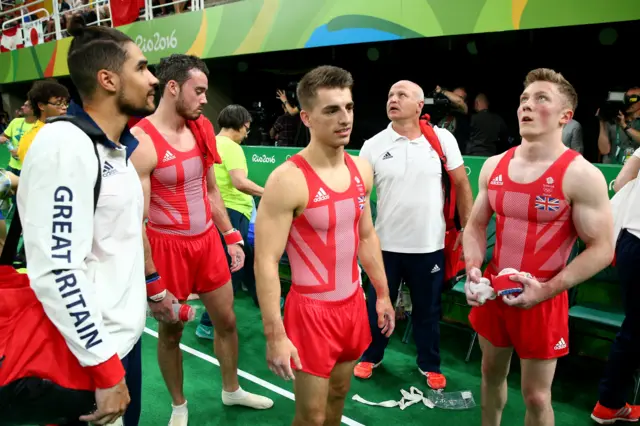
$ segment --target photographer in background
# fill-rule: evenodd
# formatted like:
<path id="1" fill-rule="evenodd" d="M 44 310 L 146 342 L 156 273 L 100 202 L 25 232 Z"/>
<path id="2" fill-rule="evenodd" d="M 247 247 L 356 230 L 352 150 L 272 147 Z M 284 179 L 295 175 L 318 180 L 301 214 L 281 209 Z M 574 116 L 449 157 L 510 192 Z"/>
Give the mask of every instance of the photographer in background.
<path id="1" fill-rule="evenodd" d="M 441 86 L 436 86 L 435 91 L 447 97 L 451 103 L 450 109 L 446 116 L 439 120 L 437 126 L 448 130 L 453 134 L 457 141 L 461 152 L 466 152 L 466 147 L 470 137 L 470 124 L 468 116 L 468 107 L 466 103 L 467 96 L 467 92 L 463 87 L 458 87 L 451 91 L 441 88 Z"/>
<path id="2" fill-rule="evenodd" d="M 620 111 L 613 121 L 607 120 L 608 117 L 602 115 L 599 109 L 597 113 L 600 121 L 600 131 L 598 139 L 598 148 L 603 157 L 601 162 L 609 164 L 624 164 L 628 158 L 632 156 L 635 150 L 640 147 L 640 87 L 635 87 L 630 89 L 625 93 L 624 100 L 625 113 Z"/>
<path id="3" fill-rule="evenodd" d="M 285 90 L 277 89 L 277 98 L 282 102 L 282 106 L 284 113 L 278 117 L 271 130 L 270 135 L 276 142 L 276 146 L 282 147 L 283 146 L 291 147 L 300 146 L 306 146 L 308 142 L 306 127 L 302 125 L 299 113 L 300 111 L 295 98 L 296 83 L 290 83 L 290 90 L 293 85 L 293 91 L 289 91 L 289 96 Z"/>

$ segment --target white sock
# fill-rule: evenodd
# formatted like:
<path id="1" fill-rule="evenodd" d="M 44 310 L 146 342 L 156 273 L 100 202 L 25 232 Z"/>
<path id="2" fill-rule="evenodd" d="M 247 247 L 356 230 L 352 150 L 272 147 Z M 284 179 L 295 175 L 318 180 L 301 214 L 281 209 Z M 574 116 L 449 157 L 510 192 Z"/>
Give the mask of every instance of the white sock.
<path id="1" fill-rule="evenodd" d="M 228 392 L 223 390 L 223 395 L 228 398 L 233 399 L 242 399 L 246 397 L 248 392 L 244 391 L 240 386 L 236 391 L 232 392 Z"/>
<path id="2" fill-rule="evenodd" d="M 187 405 L 187 401 L 186 401 L 182 404 L 177 406 L 172 404 L 172 409 L 173 413 L 178 414 L 185 414 L 188 412 Z"/>

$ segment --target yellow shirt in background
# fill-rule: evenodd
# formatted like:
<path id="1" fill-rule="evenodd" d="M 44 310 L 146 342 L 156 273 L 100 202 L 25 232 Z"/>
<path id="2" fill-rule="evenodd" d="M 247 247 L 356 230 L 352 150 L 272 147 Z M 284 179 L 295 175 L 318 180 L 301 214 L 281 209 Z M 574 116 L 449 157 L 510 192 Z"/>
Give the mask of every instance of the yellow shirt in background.
<path id="1" fill-rule="evenodd" d="M 224 136 L 216 136 L 217 150 L 222 160 L 222 164 L 215 164 L 215 169 L 216 182 L 219 188 L 225 207 L 239 212 L 244 215 L 250 220 L 253 209 L 253 197 L 240 191 L 233 186 L 229 172 L 230 170 L 241 169 L 248 173 L 248 169 L 245 155 L 241 146 L 229 138 Z"/>
<path id="2" fill-rule="evenodd" d="M 18 148 L 18 156 L 21 163 L 24 162 L 27 152 L 39 130 L 43 127 L 45 123 L 39 120 L 37 120 L 34 126 L 27 133 L 23 135 Z"/>
<path id="3" fill-rule="evenodd" d="M 36 125 L 37 122 L 29 123 L 23 118 L 15 118 L 10 122 L 8 127 L 5 129 L 4 133 L 10 140 L 10 142 L 14 149 L 19 149 L 21 143 L 22 137 Z M 8 165 L 9 167 L 17 170 L 21 170 L 22 164 L 20 160 L 18 160 L 11 156 Z"/>

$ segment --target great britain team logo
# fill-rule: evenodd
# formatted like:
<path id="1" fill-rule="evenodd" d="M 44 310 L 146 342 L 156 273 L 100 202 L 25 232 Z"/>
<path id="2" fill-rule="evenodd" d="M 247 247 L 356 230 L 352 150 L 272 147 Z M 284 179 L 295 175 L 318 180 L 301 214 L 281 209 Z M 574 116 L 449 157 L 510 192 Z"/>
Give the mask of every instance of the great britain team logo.
<path id="1" fill-rule="evenodd" d="M 535 201 L 535 208 L 539 210 L 545 211 L 549 211 L 554 212 L 559 211 L 560 207 L 560 201 L 559 199 L 547 196 L 536 196 Z"/>

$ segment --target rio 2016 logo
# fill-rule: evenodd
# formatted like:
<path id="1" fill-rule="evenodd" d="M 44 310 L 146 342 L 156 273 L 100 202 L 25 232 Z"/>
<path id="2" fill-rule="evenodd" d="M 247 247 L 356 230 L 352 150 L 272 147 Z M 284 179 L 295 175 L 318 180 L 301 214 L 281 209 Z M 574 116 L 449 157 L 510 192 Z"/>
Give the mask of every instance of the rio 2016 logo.
<path id="1" fill-rule="evenodd" d="M 255 163 L 264 163 L 275 164 L 275 156 L 273 156 L 261 155 L 253 154 L 252 157 L 252 162 Z"/>
<path id="2" fill-rule="evenodd" d="M 135 42 L 140 48 L 144 53 L 151 52 L 155 52 L 162 51 L 168 49 L 176 49 L 178 44 L 176 36 L 175 37 L 176 30 L 173 30 L 169 36 L 161 36 L 157 31 L 152 35 L 150 39 L 146 39 L 140 34 L 135 37 Z"/>

